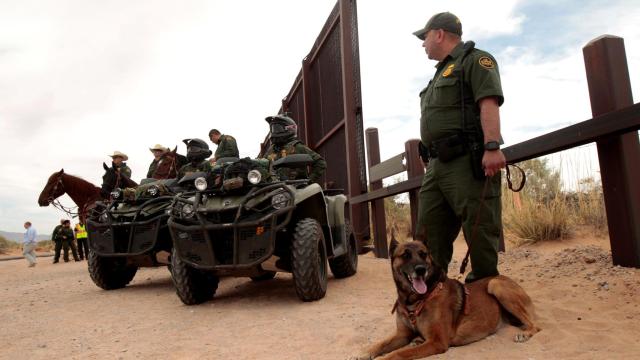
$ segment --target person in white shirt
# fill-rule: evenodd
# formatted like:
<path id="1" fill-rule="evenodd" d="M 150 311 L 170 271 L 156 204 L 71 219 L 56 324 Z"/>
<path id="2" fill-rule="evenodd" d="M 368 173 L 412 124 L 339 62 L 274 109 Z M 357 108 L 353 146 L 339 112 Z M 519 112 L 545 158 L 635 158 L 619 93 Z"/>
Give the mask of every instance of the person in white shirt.
<path id="1" fill-rule="evenodd" d="M 36 237 L 37 237 L 37 233 L 36 229 L 32 226 L 31 222 L 28 221 L 24 223 L 24 227 L 26 230 L 23 241 L 23 254 L 29 263 L 29 267 L 34 267 L 36 264 L 36 255 L 35 250 L 37 242 Z"/>

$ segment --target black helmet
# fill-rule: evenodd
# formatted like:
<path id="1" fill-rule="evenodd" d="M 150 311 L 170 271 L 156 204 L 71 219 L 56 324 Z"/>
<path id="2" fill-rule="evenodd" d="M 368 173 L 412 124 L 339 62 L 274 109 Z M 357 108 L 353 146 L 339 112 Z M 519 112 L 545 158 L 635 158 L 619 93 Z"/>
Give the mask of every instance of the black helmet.
<path id="1" fill-rule="evenodd" d="M 201 161 L 212 155 L 212 153 L 209 149 L 208 144 L 204 141 L 195 137 L 194 139 L 184 139 L 183 141 L 187 147 L 187 158 L 189 162 Z"/>
<path id="2" fill-rule="evenodd" d="M 265 119 L 270 125 L 270 139 L 272 143 L 277 144 L 284 144 L 290 141 L 297 136 L 297 125 L 295 121 L 287 115 L 283 114 L 279 114 L 275 116 L 270 116 Z"/>

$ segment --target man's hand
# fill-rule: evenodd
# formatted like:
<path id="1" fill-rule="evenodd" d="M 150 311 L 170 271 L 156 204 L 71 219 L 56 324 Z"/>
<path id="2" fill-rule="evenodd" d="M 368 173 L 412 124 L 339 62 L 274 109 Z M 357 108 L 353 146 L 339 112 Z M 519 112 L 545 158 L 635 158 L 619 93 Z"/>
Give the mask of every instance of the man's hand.
<path id="1" fill-rule="evenodd" d="M 503 168 L 506 166 L 506 160 L 504 155 L 501 150 L 497 150 L 489 151 L 485 151 L 482 159 L 482 163 L 484 170 L 486 176 L 491 177 L 499 172 Z"/>

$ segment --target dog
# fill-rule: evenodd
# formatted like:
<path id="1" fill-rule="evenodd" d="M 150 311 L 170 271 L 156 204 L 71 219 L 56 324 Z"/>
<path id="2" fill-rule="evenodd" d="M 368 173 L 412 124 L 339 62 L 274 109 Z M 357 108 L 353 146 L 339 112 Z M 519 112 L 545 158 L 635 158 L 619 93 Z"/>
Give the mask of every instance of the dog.
<path id="1" fill-rule="evenodd" d="M 446 352 L 450 346 L 465 345 L 482 339 L 496 332 L 505 323 L 520 326 L 522 331 L 515 335 L 514 342 L 524 342 L 540 330 L 534 323 L 534 311 L 531 299 L 515 281 L 502 275 L 481 279 L 465 285 L 456 280 L 448 278 L 445 271 L 435 265 L 427 248 L 422 242 L 414 241 L 400 244 L 392 238 L 390 249 L 392 274 L 397 289 L 398 297 L 392 311 L 396 313 L 397 330 L 395 334 L 371 347 L 362 354 L 351 359 L 368 360 L 384 355 L 383 359 L 416 359 Z M 415 346 L 405 346 L 417 338 L 424 341 Z"/>

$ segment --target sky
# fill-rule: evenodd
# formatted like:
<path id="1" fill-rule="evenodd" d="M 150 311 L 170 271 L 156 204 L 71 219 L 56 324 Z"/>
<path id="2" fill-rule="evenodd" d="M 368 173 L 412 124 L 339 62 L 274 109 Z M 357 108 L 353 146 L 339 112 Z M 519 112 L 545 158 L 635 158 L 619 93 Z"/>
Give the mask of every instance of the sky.
<path id="1" fill-rule="evenodd" d="M 99 185 L 103 171 L 101 162 L 110 162 L 109 154 L 116 150 L 127 153 L 134 180 L 140 181 L 153 157 L 147 149 L 157 143 L 187 151 L 180 140 L 195 137 L 205 138 L 212 127 L 237 138 L 241 156 L 255 156 L 268 130 L 263 118 L 277 111 L 335 2 L 331 0 L 212 1 L 198 0 L 171 1 L 165 0 L 0 0 L 0 230 L 23 231 L 22 224 L 29 219 L 42 234 L 50 231 L 64 214 L 51 207 L 39 208 L 36 200 L 50 174 L 61 169 Z M 419 137 L 419 92 L 433 75 L 435 63 L 427 59 L 420 41 L 412 35 L 436 12 L 451 11 L 462 20 L 464 40 L 474 40 L 477 47 L 492 52 L 499 64 L 505 98 L 501 111 L 503 137 L 508 145 L 592 118 L 581 48 L 599 35 L 610 34 L 624 38 L 634 94 L 640 92 L 640 0 L 615 0 L 604 2 L 593 0 L 527 0 L 434 2 L 421 0 L 385 1 L 359 0 L 358 11 L 364 126 L 379 128 L 382 160 L 404 151 L 404 141 Z M 585 146 L 553 159 L 560 167 L 583 162 L 571 159 L 595 159 L 595 146 Z M 573 165 L 581 171 L 576 177 L 597 175 L 597 160 L 588 166 Z M 73 205 L 69 197 L 63 196 L 62 204 Z"/>

